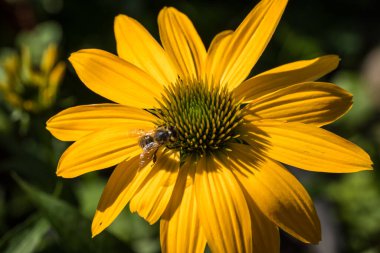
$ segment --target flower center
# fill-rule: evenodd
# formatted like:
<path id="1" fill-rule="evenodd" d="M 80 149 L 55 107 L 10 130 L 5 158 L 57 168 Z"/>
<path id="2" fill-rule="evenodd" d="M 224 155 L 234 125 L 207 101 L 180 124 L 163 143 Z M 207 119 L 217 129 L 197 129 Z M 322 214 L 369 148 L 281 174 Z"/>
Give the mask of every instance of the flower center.
<path id="1" fill-rule="evenodd" d="M 180 150 L 183 154 L 196 153 L 203 154 L 217 151 L 225 147 L 226 142 L 236 140 L 239 136 L 235 128 L 243 122 L 243 110 L 240 102 L 235 101 L 232 93 L 225 88 L 217 87 L 210 87 L 205 83 L 197 81 L 185 82 L 179 79 L 176 83 L 166 88 L 163 96 L 163 101 L 157 115 L 160 118 L 162 125 L 175 129 L 177 141 L 166 147 Z"/>

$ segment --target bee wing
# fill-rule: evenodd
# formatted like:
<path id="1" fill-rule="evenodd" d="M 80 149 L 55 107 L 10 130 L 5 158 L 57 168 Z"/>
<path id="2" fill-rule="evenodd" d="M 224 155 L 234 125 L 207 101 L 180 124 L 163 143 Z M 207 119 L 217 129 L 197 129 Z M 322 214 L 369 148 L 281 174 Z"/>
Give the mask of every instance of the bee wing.
<path id="1" fill-rule="evenodd" d="M 161 145 L 155 142 L 152 142 L 148 144 L 143 148 L 143 152 L 140 155 L 139 169 L 140 168 L 142 168 L 146 166 L 153 158 L 156 152 L 160 146 Z"/>
<path id="2" fill-rule="evenodd" d="M 132 129 L 134 130 L 130 130 L 129 133 L 130 135 L 135 136 L 141 137 L 145 135 L 152 135 L 154 134 L 154 130 L 145 131 L 142 129 Z"/>

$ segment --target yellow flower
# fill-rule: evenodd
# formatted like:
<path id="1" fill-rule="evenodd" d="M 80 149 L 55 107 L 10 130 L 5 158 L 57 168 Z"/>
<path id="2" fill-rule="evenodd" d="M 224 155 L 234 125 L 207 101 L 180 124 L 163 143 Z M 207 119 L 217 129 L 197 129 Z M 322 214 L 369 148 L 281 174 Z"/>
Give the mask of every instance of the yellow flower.
<path id="1" fill-rule="evenodd" d="M 287 4 L 287 0 L 262 0 L 248 15 L 235 31 L 223 31 L 215 37 L 207 51 L 192 23 L 185 15 L 173 8 L 163 8 L 158 17 L 159 30 L 162 46 L 135 19 L 122 15 L 115 18 L 115 31 L 118 56 L 96 49 L 79 50 L 69 58 L 79 77 L 87 87 L 115 103 L 78 106 L 62 111 L 47 122 L 47 129 L 57 138 L 64 141 L 76 141 L 64 153 L 58 163 L 57 176 L 71 178 L 89 172 L 117 165 L 106 186 L 96 211 L 92 227 L 93 237 L 107 228 L 129 202 L 130 211 L 136 212 L 150 223 L 160 222 L 160 238 L 163 252 L 203 252 L 207 243 L 212 252 L 279 252 L 279 228 L 305 243 L 317 243 L 320 239 L 320 224 L 311 199 L 304 188 L 281 163 L 312 171 L 344 173 L 371 169 L 372 162 L 367 154 L 358 146 L 319 127 L 336 120 L 350 109 L 352 102 L 352 95 L 333 84 L 314 81 L 337 67 L 340 58 L 333 55 L 283 65 L 245 80 L 265 48 L 273 33 Z M 147 154 L 148 148 L 141 149 L 138 143 L 144 142 L 151 147 L 159 147 L 156 154 Z M 166 134 L 171 138 L 158 138 Z"/>
<path id="2" fill-rule="evenodd" d="M 57 91 L 65 70 L 65 62 L 57 62 L 57 53 L 58 49 L 56 44 L 50 44 L 44 52 L 40 64 L 41 65 L 37 67 L 32 65 L 29 47 L 25 46 L 22 47 L 20 56 L 14 54 L 7 57 L 1 65 L 5 73 L 5 77 L 4 80 L 0 80 L 0 90 L 6 102 L 14 108 L 24 110 L 30 112 L 37 112 L 49 108 L 55 102 Z"/>

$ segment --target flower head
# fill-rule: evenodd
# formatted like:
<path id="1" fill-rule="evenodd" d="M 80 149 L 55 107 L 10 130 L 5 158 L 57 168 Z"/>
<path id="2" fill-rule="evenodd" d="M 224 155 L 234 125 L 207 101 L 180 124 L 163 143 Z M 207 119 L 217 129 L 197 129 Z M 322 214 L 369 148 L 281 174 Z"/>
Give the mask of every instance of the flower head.
<path id="1" fill-rule="evenodd" d="M 70 60 L 82 82 L 92 90 L 115 103 L 78 106 L 62 111 L 47 122 L 47 128 L 56 137 L 65 141 L 75 141 L 61 157 L 57 171 L 58 176 L 70 178 L 92 171 L 117 165 L 105 188 L 94 217 L 92 231 L 94 236 L 109 226 L 128 203 L 132 212 L 136 212 L 150 223 L 160 220 L 161 244 L 163 252 L 203 252 L 206 242 L 213 252 L 279 252 L 279 227 L 302 242 L 315 243 L 320 240 L 320 224 L 311 199 L 304 188 L 281 163 L 308 170 L 341 173 L 371 169 L 372 162 L 366 153 L 356 145 L 320 128 L 342 116 L 352 106 L 351 94 L 333 84 L 313 81 L 336 68 L 340 59 L 333 55 L 287 64 L 270 70 L 246 80 L 270 39 L 286 6 L 287 0 L 262 0 L 248 15 L 235 31 L 223 31 L 215 37 L 207 51 L 193 25 L 185 15 L 173 8 L 164 8 L 157 17 L 162 47 L 135 19 L 122 15 L 115 17 L 115 28 L 118 56 L 96 49 L 82 50 L 71 55 Z"/>
<path id="2" fill-rule="evenodd" d="M 57 62 L 57 53 L 58 49 L 56 44 L 50 44 L 43 53 L 39 66 L 32 65 L 30 48 L 27 45 L 22 47 L 20 56 L 13 54 L 5 58 L 0 66 L 3 70 L 5 74 L 4 79 L 0 81 L 0 90 L 6 102 L 15 109 L 18 109 L 29 112 L 37 112 L 49 108 L 55 102 L 57 91 L 65 70 L 65 62 Z"/>

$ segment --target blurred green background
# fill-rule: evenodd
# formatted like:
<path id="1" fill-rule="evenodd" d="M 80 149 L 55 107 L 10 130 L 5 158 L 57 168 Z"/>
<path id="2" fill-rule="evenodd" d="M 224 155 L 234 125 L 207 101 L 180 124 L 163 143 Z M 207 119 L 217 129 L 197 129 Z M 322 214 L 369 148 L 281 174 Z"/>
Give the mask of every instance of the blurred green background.
<path id="1" fill-rule="evenodd" d="M 207 47 L 215 33 L 225 29 L 234 29 L 257 2 L 244 0 L 209 1 L 95 0 L 91 1 L 37 0 L 0 0 L 0 86 L 2 93 L 0 97 L 0 252 L 14 253 L 45 252 L 160 252 L 158 225 L 150 226 L 140 218 L 126 209 L 106 232 L 91 240 L 90 229 L 91 220 L 104 185 L 111 170 L 93 173 L 74 179 L 66 180 L 56 177 L 55 172 L 58 159 L 68 144 L 55 140 L 45 129 L 46 120 L 62 109 L 75 105 L 102 102 L 106 100 L 91 92 L 81 83 L 67 60 L 70 53 L 85 48 L 99 48 L 115 53 L 116 49 L 113 31 L 113 19 L 119 13 L 130 15 L 140 21 L 158 39 L 156 19 L 159 10 L 164 6 L 174 6 L 188 15 L 194 23 Z M 342 175 L 307 172 L 290 168 L 305 186 L 315 202 L 322 225 L 323 239 L 319 245 L 305 245 L 285 234 L 281 234 L 281 252 L 307 252 L 311 253 L 358 252 L 373 253 L 380 252 L 380 175 L 377 169 L 380 158 L 380 4 L 374 0 L 355 1 L 351 0 L 292 0 L 289 4 L 273 38 L 253 72 L 257 73 L 288 62 L 329 54 L 338 54 L 342 59 L 339 68 L 322 80 L 333 82 L 354 94 L 354 106 L 348 114 L 326 128 L 362 146 L 370 154 L 375 165 L 375 171 Z M 20 83 L 29 82 L 40 84 L 16 91 L 24 99 L 36 100 L 37 108 L 11 101 L 10 91 L 4 88 L 9 77 L 9 70 L 6 66 L 7 59 L 19 59 L 20 63 L 13 79 Z M 43 104 L 38 99 L 41 90 L 46 91 L 45 81 L 54 75 L 54 68 L 62 61 L 66 63 L 66 71 L 57 75 L 57 98 L 50 96 L 49 104 Z M 57 57 L 46 56 L 49 45 L 58 45 Z M 46 61 L 52 61 L 45 72 L 38 72 L 45 56 Z M 25 48 L 31 53 L 29 65 L 25 64 L 28 59 Z M 40 74 L 33 78 L 34 71 Z"/>

